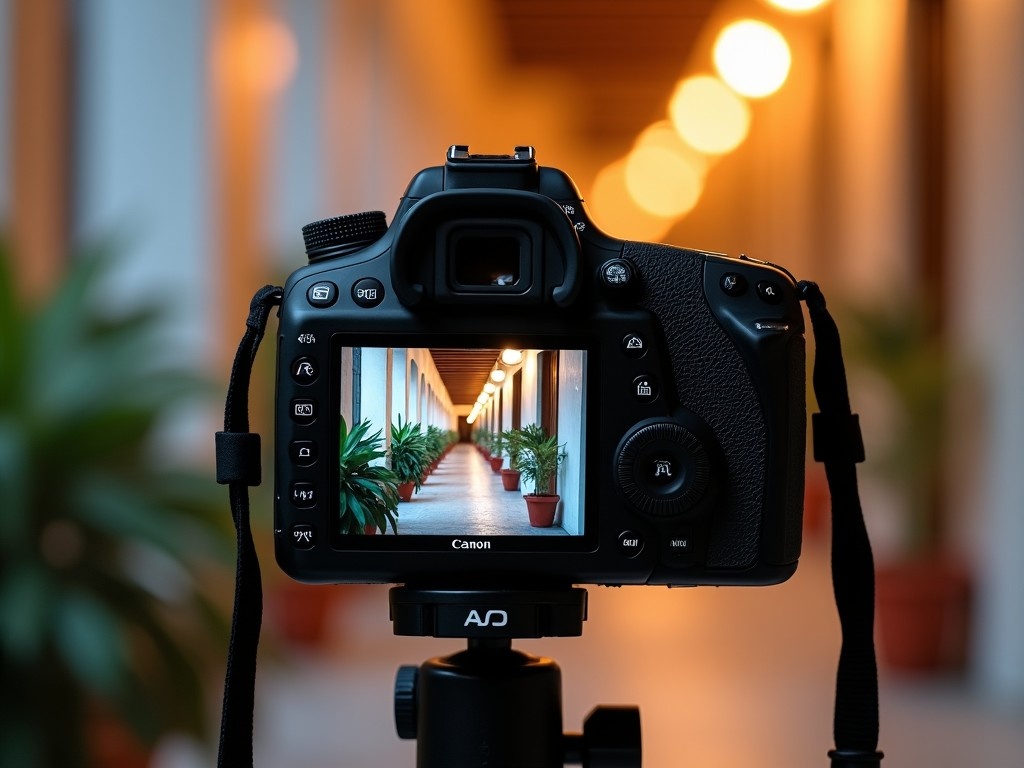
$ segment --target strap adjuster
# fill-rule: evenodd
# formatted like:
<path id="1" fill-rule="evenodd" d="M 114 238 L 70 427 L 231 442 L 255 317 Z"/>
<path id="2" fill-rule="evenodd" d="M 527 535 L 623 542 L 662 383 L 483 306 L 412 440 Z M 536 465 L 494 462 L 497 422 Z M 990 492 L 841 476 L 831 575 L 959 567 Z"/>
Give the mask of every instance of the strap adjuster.
<path id="1" fill-rule="evenodd" d="M 216 456 L 216 482 L 223 485 L 238 484 L 252 487 L 261 485 L 261 448 L 260 435 L 256 433 L 217 432 L 215 436 Z"/>

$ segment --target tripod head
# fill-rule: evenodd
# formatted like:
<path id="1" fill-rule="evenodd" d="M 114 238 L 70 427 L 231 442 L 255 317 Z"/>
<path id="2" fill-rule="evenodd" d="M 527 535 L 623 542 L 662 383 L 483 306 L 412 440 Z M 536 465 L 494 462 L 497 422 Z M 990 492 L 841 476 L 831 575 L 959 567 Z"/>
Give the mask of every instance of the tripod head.
<path id="1" fill-rule="evenodd" d="M 562 734 L 561 673 L 555 661 L 512 650 L 512 639 L 581 635 L 587 607 L 586 591 L 579 588 L 544 590 L 457 590 L 398 587 L 390 591 L 391 616 L 396 635 L 467 638 L 467 649 L 446 657 L 431 659 L 418 666 L 403 666 L 397 672 L 395 688 L 395 719 L 400 738 L 417 740 L 417 768 L 555 768 L 568 764 L 581 764 L 595 768 L 641 768 L 641 742 L 639 711 L 636 707 L 596 707 L 587 717 L 582 734 Z"/>

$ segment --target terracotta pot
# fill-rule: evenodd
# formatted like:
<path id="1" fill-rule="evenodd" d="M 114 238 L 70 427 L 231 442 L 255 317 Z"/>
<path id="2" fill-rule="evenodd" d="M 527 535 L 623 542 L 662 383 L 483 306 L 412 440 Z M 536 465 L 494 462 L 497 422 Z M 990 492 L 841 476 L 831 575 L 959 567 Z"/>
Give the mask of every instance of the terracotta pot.
<path id="1" fill-rule="evenodd" d="M 931 557 L 878 568 L 876 576 L 876 602 L 878 614 L 878 640 L 881 659 L 891 670 L 909 673 L 925 673 L 965 665 L 969 599 L 969 581 L 966 569 L 941 557 Z"/>
<path id="2" fill-rule="evenodd" d="M 334 604 L 335 590 L 321 585 L 309 585 L 296 582 L 284 582 L 269 592 L 267 602 L 268 613 L 280 636 L 291 645 L 308 648 L 322 646 L 327 633 L 328 618 Z"/>
<path id="3" fill-rule="evenodd" d="M 549 527 L 553 524 L 555 515 L 560 498 L 559 494 L 527 494 L 523 496 L 526 503 L 531 527 Z"/>
<path id="4" fill-rule="evenodd" d="M 500 456 L 494 456 L 489 459 L 492 470 L 496 473 L 500 472 L 501 469 L 504 462 L 504 458 Z"/>
<path id="5" fill-rule="evenodd" d="M 517 470 L 503 469 L 501 473 L 502 482 L 504 490 L 509 491 L 515 491 L 519 489 L 520 477 L 521 473 Z"/>
<path id="6" fill-rule="evenodd" d="M 397 485 L 397 492 L 401 501 L 406 502 L 411 502 L 416 484 L 412 481 L 401 483 Z"/>

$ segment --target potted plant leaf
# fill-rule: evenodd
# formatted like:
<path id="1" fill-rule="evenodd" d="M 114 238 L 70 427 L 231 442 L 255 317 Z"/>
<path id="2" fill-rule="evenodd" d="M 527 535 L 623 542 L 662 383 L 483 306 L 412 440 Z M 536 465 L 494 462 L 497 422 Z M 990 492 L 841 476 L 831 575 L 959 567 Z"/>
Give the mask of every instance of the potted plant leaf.
<path id="1" fill-rule="evenodd" d="M 168 315 L 150 304 L 121 312 L 103 289 L 116 262 L 112 248 L 73 254 L 64 276 L 45 300 L 29 303 L 15 289 L 13 257 L 0 242 L 0 622 L 0 765 L 31 768 L 109 766 L 110 755 L 129 753 L 144 761 L 147 749 L 170 730 L 206 736 L 206 681 L 214 680 L 227 634 L 227 619 L 205 591 L 229 584 L 233 538 L 223 494 L 210 473 L 170 459 L 160 447 L 162 429 L 184 404 L 193 406 L 215 392 L 208 382 L 160 352 Z"/>
<path id="2" fill-rule="evenodd" d="M 368 420 L 359 421 L 349 432 L 345 419 L 341 417 L 339 427 L 339 461 L 338 470 L 340 533 L 345 534 L 360 534 L 385 533 L 389 523 L 393 532 L 397 534 L 398 476 L 381 462 L 386 458 L 381 430 L 367 437 L 371 426 Z"/>
<path id="3" fill-rule="evenodd" d="M 560 497 L 554 490 L 554 479 L 559 466 L 567 457 L 567 452 L 557 442 L 556 436 L 548 436 L 542 426 L 531 424 L 521 430 L 521 451 L 519 466 L 523 479 L 534 488 L 533 492 L 524 495 L 532 527 L 550 527 L 553 523 Z"/>
<path id="4" fill-rule="evenodd" d="M 521 474 L 519 467 L 520 458 L 522 453 L 522 432 L 517 429 L 509 429 L 502 432 L 502 436 L 509 461 L 509 467 L 500 471 L 504 490 L 509 491 L 514 491 L 519 489 Z"/>
<path id="5" fill-rule="evenodd" d="M 876 579 L 880 649 L 883 660 L 893 669 L 921 672 L 964 663 L 967 632 L 969 577 L 960 559 L 948 552 L 945 501 L 941 486 L 949 397 L 953 389 L 954 370 L 940 337 L 930 326 L 925 299 L 906 289 L 897 300 L 846 308 L 843 316 L 847 354 L 852 376 L 885 405 L 877 430 L 865 433 L 870 442 L 865 470 L 867 478 L 888 489 L 899 516 L 889 528 L 895 533 L 888 552 L 881 548 Z M 870 424 L 871 412 L 864 415 Z"/>
<path id="6" fill-rule="evenodd" d="M 413 493 L 421 489 L 421 480 L 427 469 L 429 447 L 426 436 L 421 431 L 420 425 L 409 422 L 403 423 L 400 415 L 397 424 L 392 424 L 390 432 L 391 441 L 388 451 L 388 464 L 397 477 L 397 489 L 400 500 L 406 502 L 411 501 Z"/>
<path id="7" fill-rule="evenodd" d="M 499 474 L 504 463 L 504 458 L 503 454 L 505 447 L 503 437 L 503 433 L 497 431 L 490 434 L 490 457 L 489 461 L 492 471 Z"/>

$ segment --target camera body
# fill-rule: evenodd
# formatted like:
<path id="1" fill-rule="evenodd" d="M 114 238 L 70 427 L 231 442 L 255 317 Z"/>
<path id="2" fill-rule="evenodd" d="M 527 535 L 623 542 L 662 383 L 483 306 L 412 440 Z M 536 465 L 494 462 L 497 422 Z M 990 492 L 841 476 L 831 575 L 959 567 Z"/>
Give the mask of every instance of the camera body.
<path id="1" fill-rule="evenodd" d="M 468 147 L 454 146 L 442 166 L 424 169 L 411 181 L 389 228 L 379 212 L 340 217 L 304 227 L 309 263 L 289 276 L 280 310 L 277 369 L 274 532 L 277 562 L 288 575 L 310 583 L 401 583 L 446 588 L 550 588 L 572 584 L 757 585 L 782 582 L 796 570 L 801 541 L 805 434 L 805 358 L 802 314 L 792 276 L 778 267 L 752 259 L 611 238 L 590 221 L 574 183 L 561 170 L 537 166 L 532 147 L 517 147 L 512 155 L 470 155 Z M 481 428 L 498 433 L 536 423 L 554 437 L 562 455 L 553 484 L 561 498 L 553 526 L 530 527 L 521 493 L 505 491 L 470 446 L 460 442 L 413 500 L 397 505 L 397 526 L 368 536 L 341 522 L 352 499 L 341 487 L 340 453 L 360 422 L 367 422 L 366 438 L 380 432 L 375 466 L 398 419 L 467 435 Z M 506 374 L 467 424 L 469 404 L 451 388 L 474 374 L 480 391 L 491 368 Z M 518 352 L 506 367 L 500 351 Z"/>

